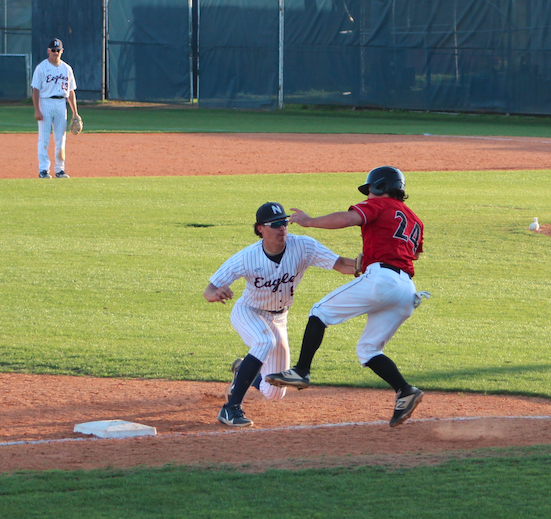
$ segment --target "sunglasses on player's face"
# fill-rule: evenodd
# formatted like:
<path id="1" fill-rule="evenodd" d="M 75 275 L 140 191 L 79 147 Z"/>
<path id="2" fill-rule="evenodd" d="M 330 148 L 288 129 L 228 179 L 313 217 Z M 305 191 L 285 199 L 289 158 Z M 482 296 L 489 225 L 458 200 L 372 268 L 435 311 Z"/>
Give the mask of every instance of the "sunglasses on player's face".
<path id="1" fill-rule="evenodd" d="M 50 49 L 51 52 L 57 53 L 61 52 L 62 49 Z"/>
<path id="2" fill-rule="evenodd" d="M 286 227 L 288 226 L 289 222 L 289 220 L 276 220 L 278 221 L 268 222 L 270 223 L 265 223 L 264 226 L 268 226 L 272 228 L 277 229 L 283 226 Z"/>

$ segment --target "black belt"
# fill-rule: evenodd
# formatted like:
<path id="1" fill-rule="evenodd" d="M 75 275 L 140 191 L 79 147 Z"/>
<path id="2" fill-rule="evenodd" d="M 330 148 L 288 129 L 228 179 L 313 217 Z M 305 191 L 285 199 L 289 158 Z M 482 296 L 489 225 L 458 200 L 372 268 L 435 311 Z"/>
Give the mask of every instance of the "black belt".
<path id="1" fill-rule="evenodd" d="M 389 264 L 384 263 L 380 263 L 380 267 L 392 270 L 397 273 L 400 274 L 401 270 L 399 268 Z M 408 274 L 408 275 L 410 278 L 412 277 Z"/>
<path id="2" fill-rule="evenodd" d="M 281 314 L 287 310 L 286 308 L 283 309 L 275 311 L 268 311 L 267 309 L 267 312 L 274 314 Z"/>
<path id="3" fill-rule="evenodd" d="M 49 98 L 54 99 L 65 99 L 65 96 L 52 96 Z"/>

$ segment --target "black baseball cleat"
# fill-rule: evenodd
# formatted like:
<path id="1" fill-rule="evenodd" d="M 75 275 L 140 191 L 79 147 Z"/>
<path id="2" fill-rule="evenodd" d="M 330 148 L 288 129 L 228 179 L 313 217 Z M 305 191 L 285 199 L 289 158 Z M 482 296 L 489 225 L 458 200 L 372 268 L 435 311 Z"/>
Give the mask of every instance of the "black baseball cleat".
<path id="1" fill-rule="evenodd" d="M 229 404 L 224 404 L 218 415 L 218 420 L 223 423 L 230 426 L 240 427 L 244 427 L 253 425 L 253 421 L 245 417 L 241 404 L 235 404 L 230 406 Z"/>
<path id="2" fill-rule="evenodd" d="M 304 389 L 310 386 L 310 374 L 308 373 L 303 377 L 294 369 L 290 369 L 284 371 L 267 375 L 265 380 L 272 385 L 279 387 L 294 387 L 300 389 Z"/>
<path id="3" fill-rule="evenodd" d="M 70 178 L 63 170 L 58 172 L 55 175 L 56 178 Z"/>
<path id="4" fill-rule="evenodd" d="M 39 178 L 52 178 L 48 171 L 47 170 L 43 170 L 39 172 Z"/>
<path id="5" fill-rule="evenodd" d="M 239 358 L 234 361 L 232 365 L 231 370 L 233 374 L 233 379 L 232 381 L 226 389 L 225 398 L 226 396 L 226 403 L 228 402 L 232 394 L 239 369 L 243 360 L 242 358 Z"/>
<path id="6" fill-rule="evenodd" d="M 420 390 L 412 386 L 410 394 L 403 396 L 400 390 L 396 395 L 395 404 L 395 408 L 393 416 L 389 423 L 390 427 L 395 427 L 401 424 L 410 417 L 415 409 L 422 400 L 424 393 Z"/>

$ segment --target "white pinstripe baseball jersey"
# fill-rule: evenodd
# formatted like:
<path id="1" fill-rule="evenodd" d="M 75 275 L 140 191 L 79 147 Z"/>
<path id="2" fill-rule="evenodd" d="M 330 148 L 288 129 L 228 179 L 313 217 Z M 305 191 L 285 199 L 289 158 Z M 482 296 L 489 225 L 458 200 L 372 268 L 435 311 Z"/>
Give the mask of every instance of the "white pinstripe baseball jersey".
<path id="1" fill-rule="evenodd" d="M 76 90 L 77 87 L 73 71 L 70 65 L 62 61 L 57 66 L 53 64 L 46 58 L 37 66 L 33 74 L 32 82 L 31 86 L 40 91 L 40 98 L 49 98 L 53 96 L 60 96 L 67 97 L 71 90 Z"/>
<path id="2" fill-rule="evenodd" d="M 302 279 L 307 268 L 311 266 L 316 266 L 329 270 L 333 268 L 339 256 L 311 237 L 288 234 L 286 242 L 286 248 L 280 263 L 276 263 L 268 258 L 264 252 L 261 240 L 245 248 L 227 260 L 209 280 L 215 287 L 229 286 L 236 280 L 242 277 L 246 278 L 246 287 L 242 295 L 237 302 L 259 310 L 274 311 L 281 311 L 291 306 L 293 302 L 294 291 Z"/>

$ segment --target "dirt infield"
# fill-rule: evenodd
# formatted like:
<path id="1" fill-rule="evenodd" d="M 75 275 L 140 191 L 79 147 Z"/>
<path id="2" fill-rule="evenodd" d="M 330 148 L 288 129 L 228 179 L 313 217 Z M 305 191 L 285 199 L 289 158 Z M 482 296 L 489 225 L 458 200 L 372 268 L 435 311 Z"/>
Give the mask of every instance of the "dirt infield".
<path id="1" fill-rule="evenodd" d="M 257 174 L 367 171 L 373 167 L 390 163 L 405 171 L 506 170 L 531 169 L 546 169 L 550 167 L 551 139 L 544 138 L 403 136 L 346 134 L 342 135 L 310 134 L 83 134 L 77 136 L 67 134 L 67 173 L 73 177 Z M 0 161 L 4 166 L 0 173 L 0 178 L 37 178 L 36 134 L 0 135 Z M 50 154 L 53 158 L 53 141 Z"/>
<path id="2" fill-rule="evenodd" d="M 268 402 L 253 388 L 245 399 L 246 414 L 256 422 L 253 428 L 231 429 L 218 423 L 216 417 L 223 402 L 226 384 L 155 380 L 97 379 L 77 377 L 0 374 L 0 472 L 19 470 L 88 469 L 108 467 L 157 466 L 169 463 L 208 466 L 226 464 L 250 471 L 260 471 L 269 468 L 303 468 L 315 466 L 387 463 L 404 465 L 437 460 L 477 448 L 551 444 L 551 401 L 546 399 L 428 392 L 411 420 L 392 430 L 387 424 L 392 413 L 393 395 L 392 391 L 323 387 L 313 387 L 303 391 L 290 390 L 285 398 L 278 402 Z M 94 439 L 72 432 L 75 425 L 83 422 L 112 419 L 125 420 L 157 427 L 157 437 L 119 440 Z"/>
<path id="3" fill-rule="evenodd" d="M 394 430 L 388 427 L 394 397 L 390 391 L 318 387 L 299 392 L 291 390 L 282 402 L 267 402 L 253 389 L 245 400 L 247 415 L 255 421 L 254 427 L 239 431 L 220 425 L 215 418 L 223 402 L 225 384 L 164 381 L 0 374 L 0 472 L 19 470 L 86 469 L 105 467 L 159 466 L 168 463 L 210 466 L 229 463 L 243 470 L 259 471 L 274 467 L 286 468 L 387 463 L 399 465 L 433 461 L 477 448 L 551 444 L 551 400 L 545 399 L 428 392 L 412 419 Z M 85 134 L 67 137 L 67 172 L 73 177 L 335 172 L 365 171 L 376 165 L 391 163 L 406 171 L 549 169 L 551 138 L 475 138 L 420 136 L 236 134 Z M 36 135 L 0 135 L 1 178 L 37 178 Z M 123 440 L 97 440 L 72 432 L 76 423 L 110 419 L 121 419 L 157 427 L 157 437 Z M 550 225 L 543 225 L 541 232 L 549 234 Z"/>

